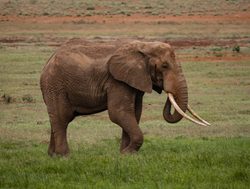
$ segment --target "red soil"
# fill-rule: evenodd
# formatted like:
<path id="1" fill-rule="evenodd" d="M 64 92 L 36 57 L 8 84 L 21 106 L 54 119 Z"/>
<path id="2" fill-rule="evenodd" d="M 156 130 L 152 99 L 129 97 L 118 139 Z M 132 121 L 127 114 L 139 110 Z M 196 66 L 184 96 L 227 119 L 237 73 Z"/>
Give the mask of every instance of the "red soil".
<path id="1" fill-rule="evenodd" d="M 46 24 L 61 23 L 102 23 L 100 24 L 106 23 L 110 24 L 123 23 L 175 23 L 184 23 L 188 22 L 203 23 L 250 23 L 250 12 L 241 12 L 232 14 L 224 15 L 183 15 L 179 16 L 159 15 L 158 16 L 148 15 L 135 14 L 130 16 L 123 15 L 107 16 L 103 15 L 85 16 L 80 17 L 68 16 L 59 16 L 61 17 L 53 16 L 0 16 L 0 22 L 28 23 L 42 23 Z M 250 60 L 250 55 L 237 54 L 231 53 L 233 54 L 224 54 L 220 57 L 215 56 L 199 57 L 187 55 L 183 54 L 179 56 L 179 59 L 184 62 L 189 61 L 194 61 L 201 62 L 207 61 L 211 62 L 234 61 Z M 184 40 L 166 41 L 176 48 L 183 48 L 195 46 L 208 46 L 212 45 L 225 46 L 232 46 L 237 42 L 230 40 L 223 41 L 217 40 L 216 41 L 209 39 L 200 39 L 198 40 Z M 1 38 L 0 36 L 0 42 L 16 45 L 15 43 L 24 41 L 37 42 L 32 39 L 28 39 L 24 37 L 5 37 Z M 44 38 L 45 42 L 49 45 L 51 42 L 53 46 L 59 46 L 61 43 L 61 39 L 56 39 L 50 38 L 48 39 Z M 240 41 L 244 47 L 246 44 L 246 39 L 238 39 L 237 45 Z"/>

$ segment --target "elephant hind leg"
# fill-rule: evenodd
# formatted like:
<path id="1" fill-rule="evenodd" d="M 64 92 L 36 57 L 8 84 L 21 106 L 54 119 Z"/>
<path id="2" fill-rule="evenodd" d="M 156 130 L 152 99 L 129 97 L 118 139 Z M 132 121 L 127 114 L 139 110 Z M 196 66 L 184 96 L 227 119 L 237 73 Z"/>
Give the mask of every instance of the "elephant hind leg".
<path id="1" fill-rule="evenodd" d="M 51 100 L 47 105 L 48 112 L 50 120 L 51 128 L 50 145 L 49 143 L 48 154 L 51 156 L 56 155 L 60 155 L 64 156 L 68 154 L 69 153 L 69 149 L 67 139 L 67 128 L 69 123 L 73 120 L 74 116 L 74 114 L 66 96 L 62 95 L 59 95 L 55 98 L 51 98 Z"/>
<path id="2" fill-rule="evenodd" d="M 51 156 L 56 155 L 60 155 L 64 156 L 68 154 L 69 154 L 69 149 L 67 139 L 67 129 L 68 123 L 66 122 L 61 122 L 57 120 L 59 119 L 52 118 L 51 123 L 51 131 L 50 142 L 48 150 L 48 154 Z"/>
<path id="3" fill-rule="evenodd" d="M 51 129 L 50 136 L 50 140 L 49 144 L 48 153 L 50 156 L 53 156 L 55 152 L 55 141 L 52 128 Z"/>

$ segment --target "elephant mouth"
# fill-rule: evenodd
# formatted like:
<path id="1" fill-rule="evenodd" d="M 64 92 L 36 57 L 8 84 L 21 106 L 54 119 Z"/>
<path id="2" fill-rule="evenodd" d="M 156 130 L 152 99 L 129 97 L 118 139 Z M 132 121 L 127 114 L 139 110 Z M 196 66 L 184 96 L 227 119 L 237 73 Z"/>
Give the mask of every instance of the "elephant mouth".
<path id="1" fill-rule="evenodd" d="M 206 121 L 199 116 L 198 115 L 198 114 L 194 112 L 189 105 L 187 105 L 187 109 L 194 118 L 191 117 L 184 112 L 179 106 L 176 102 L 174 97 L 172 93 L 167 93 L 169 101 L 170 102 L 167 102 L 168 105 L 167 106 L 168 112 L 170 112 L 171 106 L 172 104 L 175 109 L 181 116 L 194 123 L 202 126 L 210 126 L 211 124 Z"/>
<path id="2" fill-rule="evenodd" d="M 153 85 L 152 87 L 154 91 L 155 91 L 159 94 L 163 93 L 162 92 L 162 87 L 158 87 L 157 85 Z"/>

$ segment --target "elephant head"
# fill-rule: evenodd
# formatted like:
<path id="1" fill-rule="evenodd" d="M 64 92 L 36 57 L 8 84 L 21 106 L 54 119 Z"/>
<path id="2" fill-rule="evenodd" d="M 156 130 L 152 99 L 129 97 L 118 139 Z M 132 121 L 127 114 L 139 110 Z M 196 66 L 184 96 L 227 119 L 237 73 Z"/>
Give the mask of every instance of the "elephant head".
<path id="1" fill-rule="evenodd" d="M 108 64 L 109 71 L 113 77 L 117 80 L 124 82 L 132 87 L 144 92 L 151 93 L 153 89 L 159 93 L 161 93 L 163 89 L 168 95 L 163 111 L 163 116 L 166 121 L 170 123 L 175 123 L 179 121 L 184 117 L 200 125 L 209 125 L 209 123 L 203 120 L 196 114 L 192 111 L 188 105 L 188 90 L 186 81 L 181 66 L 176 59 L 173 48 L 168 44 L 160 42 L 146 42 L 134 41 L 117 50 L 113 56 L 109 59 Z M 194 117 L 199 120 L 196 120 L 186 114 L 186 110 L 189 110 Z M 171 113 L 171 105 L 173 105 L 175 109 L 173 113 Z"/>

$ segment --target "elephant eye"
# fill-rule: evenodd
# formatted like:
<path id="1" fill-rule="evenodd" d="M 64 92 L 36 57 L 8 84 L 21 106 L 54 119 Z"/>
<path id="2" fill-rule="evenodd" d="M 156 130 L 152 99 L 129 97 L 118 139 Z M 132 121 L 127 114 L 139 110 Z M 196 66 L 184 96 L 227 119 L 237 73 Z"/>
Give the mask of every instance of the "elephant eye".
<path id="1" fill-rule="evenodd" d="M 163 68 L 168 68 L 169 66 L 170 65 L 166 62 L 165 61 L 162 65 Z"/>

